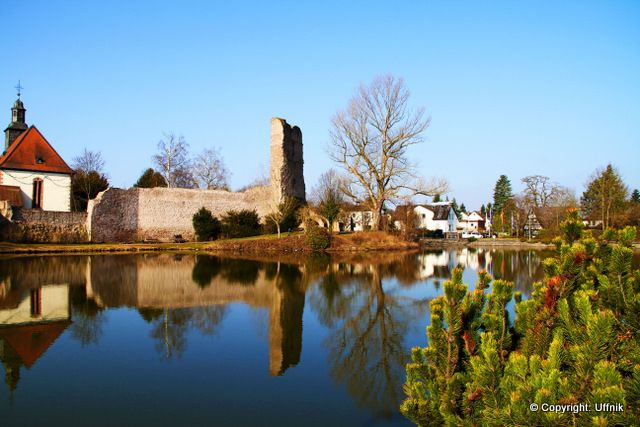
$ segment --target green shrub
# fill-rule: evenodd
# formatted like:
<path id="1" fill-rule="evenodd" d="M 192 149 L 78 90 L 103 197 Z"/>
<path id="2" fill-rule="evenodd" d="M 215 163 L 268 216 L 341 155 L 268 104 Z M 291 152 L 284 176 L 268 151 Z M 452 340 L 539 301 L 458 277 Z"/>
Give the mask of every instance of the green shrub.
<path id="1" fill-rule="evenodd" d="M 431 322 L 427 329 L 428 346 L 412 348 L 412 363 L 407 364 L 406 399 L 401 407 L 402 413 L 418 425 L 453 426 L 555 425 L 559 426 L 588 425 L 638 425 L 640 414 L 640 272 L 633 269 L 631 241 L 637 230 L 631 228 L 606 234 L 607 239 L 599 242 L 582 232 L 576 211 L 563 224 L 564 242 L 557 240 L 557 256 L 544 261 L 545 280 L 536 283 L 529 299 L 514 290 L 513 283 L 491 278 L 486 271 L 480 272 L 475 290 L 470 291 L 462 281 L 462 269 L 455 268 L 451 280 L 444 283 L 444 294 L 430 302 Z M 600 403 L 621 404 L 622 411 L 596 412 L 593 405 Z M 545 412 L 543 404 L 566 404 L 569 409 L 562 412 Z M 577 403 L 591 404 L 591 410 L 573 411 Z M 507 307 L 515 300 L 515 320 Z"/>
<path id="2" fill-rule="evenodd" d="M 470 237 L 467 239 L 469 243 L 471 243 L 477 241 L 477 238 L 475 237 Z"/>
<path id="3" fill-rule="evenodd" d="M 320 227 L 314 223 L 309 223 L 306 228 L 305 233 L 307 243 L 313 251 L 320 251 L 325 249 L 329 247 L 330 243 L 330 237 L 329 233 L 326 228 Z"/>
<path id="4" fill-rule="evenodd" d="M 195 233 L 198 241 L 216 240 L 219 236 L 221 231 L 221 225 L 219 220 L 213 216 L 211 212 L 205 208 L 203 206 L 193 217 L 192 221 Z"/>
<path id="5" fill-rule="evenodd" d="M 231 210 L 221 217 L 222 232 L 226 238 L 238 238 L 259 235 L 261 228 L 258 215 L 255 210 L 243 210 L 239 211 Z"/>

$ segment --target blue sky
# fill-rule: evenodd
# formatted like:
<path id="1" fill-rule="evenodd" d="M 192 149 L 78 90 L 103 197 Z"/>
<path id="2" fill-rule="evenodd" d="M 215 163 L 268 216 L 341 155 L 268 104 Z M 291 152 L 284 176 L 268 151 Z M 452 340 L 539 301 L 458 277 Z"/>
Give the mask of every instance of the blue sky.
<path id="1" fill-rule="evenodd" d="M 612 161 L 632 189 L 640 186 L 640 1 L 534 1 L 496 1 L 386 2 L 369 0 L 348 2 L 318 1 L 265 2 L 37 1 L 4 3 L 0 39 L 4 41 L 0 83 L 0 120 L 8 124 L 18 78 L 22 81 L 28 124 L 35 124 L 68 162 L 85 147 L 103 152 L 112 186 L 130 187 L 150 163 L 163 132 L 183 134 L 194 154 L 206 147 L 219 147 L 232 174 L 231 187 L 239 188 L 268 170 L 270 117 L 279 116 L 303 129 L 306 189 L 310 190 L 322 172 L 333 166 L 326 153 L 331 115 L 344 108 L 360 82 L 368 83 L 377 75 L 389 73 L 405 79 L 414 106 L 424 106 L 433 121 L 425 134 L 426 142 L 410 152 L 424 176 L 444 176 L 451 185 L 450 195 L 472 209 L 489 200 L 499 174 L 507 174 L 517 192 L 523 175 L 542 174 L 581 193 L 592 171 Z"/>

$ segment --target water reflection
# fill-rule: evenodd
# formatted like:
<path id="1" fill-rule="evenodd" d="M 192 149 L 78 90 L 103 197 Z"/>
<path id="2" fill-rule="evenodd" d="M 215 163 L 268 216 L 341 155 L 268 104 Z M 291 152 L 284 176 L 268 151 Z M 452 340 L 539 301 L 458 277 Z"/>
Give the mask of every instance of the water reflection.
<path id="1" fill-rule="evenodd" d="M 221 336 L 225 322 L 252 322 L 251 316 L 230 319 L 235 304 L 268 314 L 268 359 L 262 366 L 272 376 L 286 376 L 291 368 L 313 373 L 317 368 L 303 361 L 303 339 L 312 341 L 321 334 L 320 347 L 333 384 L 346 390 L 354 403 L 376 417 L 397 417 L 397 409 L 403 397 L 401 387 L 411 345 L 424 344 L 424 328 L 428 314 L 428 301 L 440 292 L 440 283 L 449 278 L 453 268 L 463 266 L 470 272 L 467 281 L 475 280 L 472 271 L 487 269 L 496 277 L 515 281 L 517 288 L 527 295 L 533 281 L 542 278 L 541 262 L 548 253 L 536 251 L 490 251 L 462 249 L 405 254 L 376 254 L 374 258 L 362 258 L 358 255 L 340 259 L 318 256 L 295 260 L 221 258 L 213 255 L 166 254 L 0 258 L 0 356 L 9 390 L 13 392 L 19 384 L 21 368 L 31 368 L 65 332 L 82 348 L 96 348 L 115 326 L 109 324 L 110 313 L 117 317 L 118 308 L 134 309 L 147 327 L 140 339 L 150 339 L 159 359 L 176 364 L 188 351 L 192 332 L 205 336 Z M 239 359 L 248 356 L 232 348 L 225 351 Z M 305 317 L 305 304 L 312 317 Z M 303 317 L 312 323 L 303 327 Z"/>

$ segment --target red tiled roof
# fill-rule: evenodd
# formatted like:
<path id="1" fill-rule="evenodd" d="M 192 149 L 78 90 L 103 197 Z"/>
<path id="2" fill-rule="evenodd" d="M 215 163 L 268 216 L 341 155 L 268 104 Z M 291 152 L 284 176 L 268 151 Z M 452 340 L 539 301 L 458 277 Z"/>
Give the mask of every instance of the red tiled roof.
<path id="1" fill-rule="evenodd" d="M 71 322 L 67 321 L 62 322 L 27 325 L 0 328 L 0 339 L 4 339 L 19 356 L 25 367 L 30 368 L 37 360 L 53 343 L 58 338 Z"/>
<path id="2" fill-rule="evenodd" d="M 32 171 L 61 173 L 66 174 L 72 174 L 73 171 L 38 130 L 35 126 L 31 126 L 27 130 L 20 134 L 10 146 L 6 153 L 0 158 L 0 168 L 5 169 L 27 170 Z"/>
<path id="3" fill-rule="evenodd" d="M 22 204 L 21 190 L 19 186 L 14 186 L 0 185 L 0 201 L 9 201 L 12 207 L 22 207 L 23 203 Z"/>

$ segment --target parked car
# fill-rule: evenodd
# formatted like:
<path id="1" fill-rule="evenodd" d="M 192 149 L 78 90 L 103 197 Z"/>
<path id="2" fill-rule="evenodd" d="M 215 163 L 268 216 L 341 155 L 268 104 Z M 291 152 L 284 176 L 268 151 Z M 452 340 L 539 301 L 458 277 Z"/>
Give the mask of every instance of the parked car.
<path id="1" fill-rule="evenodd" d="M 483 238 L 482 234 L 476 231 L 466 231 L 462 233 L 462 238 L 474 238 L 478 239 Z"/>

